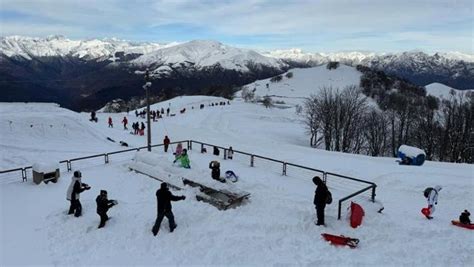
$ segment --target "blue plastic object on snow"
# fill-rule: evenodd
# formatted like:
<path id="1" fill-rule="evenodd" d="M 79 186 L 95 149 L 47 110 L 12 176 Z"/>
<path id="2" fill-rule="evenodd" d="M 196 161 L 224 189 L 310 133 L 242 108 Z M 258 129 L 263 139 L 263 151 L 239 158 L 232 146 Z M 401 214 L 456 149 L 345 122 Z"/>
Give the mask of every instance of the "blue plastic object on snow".
<path id="1" fill-rule="evenodd" d="M 405 165 L 412 165 L 419 166 L 423 165 L 424 162 L 426 158 L 426 154 L 423 150 L 418 148 L 405 145 L 402 145 L 398 150 L 398 156 L 401 160 L 400 164 Z"/>

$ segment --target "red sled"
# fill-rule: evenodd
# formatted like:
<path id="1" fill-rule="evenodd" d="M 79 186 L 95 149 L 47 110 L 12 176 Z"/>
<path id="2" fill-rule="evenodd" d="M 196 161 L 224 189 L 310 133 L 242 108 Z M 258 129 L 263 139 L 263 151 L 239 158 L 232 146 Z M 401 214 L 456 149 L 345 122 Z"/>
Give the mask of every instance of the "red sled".
<path id="1" fill-rule="evenodd" d="M 431 212 L 430 213 L 430 209 L 428 208 L 423 208 L 422 207 L 421 212 L 424 216 L 429 217 Z"/>
<path id="2" fill-rule="evenodd" d="M 363 217 L 365 214 L 364 210 L 363 209 L 359 204 L 352 202 L 351 203 L 351 210 L 350 223 L 351 227 L 356 228 L 361 225 Z"/>
<path id="3" fill-rule="evenodd" d="M 332 245 L 341 246 L 348 246 L 351 248 L 356 248 L 359 242 L 359 239 L 352 238 L 343 236 L 343 235 L 338 236 L 330 234 L 324 233 L 322 234 L 321 234 L 325 240 L 330 242 Z"/>
<path id="4" fill-rule="evenodd" d="M 451 221 L 453 225 L 468 229 L 473 230 L 474 230 L 474 224 L 464 224 L 458 221 L 454 220 Z"/>

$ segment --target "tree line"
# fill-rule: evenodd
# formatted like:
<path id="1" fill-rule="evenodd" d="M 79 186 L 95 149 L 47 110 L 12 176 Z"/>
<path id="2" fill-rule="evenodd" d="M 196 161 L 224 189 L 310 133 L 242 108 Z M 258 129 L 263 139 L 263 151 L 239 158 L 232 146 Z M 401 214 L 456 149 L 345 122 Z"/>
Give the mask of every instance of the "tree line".
<path id="1" fill-rule="evenodd" d="M 427 159 L 454 162 L 473 162 L 474 123 L 474 93 L 457 93 L 453 91 L 444 100 L 427 94 L 425 88 L 414 85 L 404 80 L 387 76 L 382 72 L 372 70 L 365 67 L 357 67 L 363 73 L 360 86 L 348 86 L 342 89 L 327 87 L 320 88 L 319 93 L 311 96 L 304 103 L 304 119 L 310 138 L 310 145 L 314 147 L 323 147 L 327 150 L 370 155 L 375 156 L 396 156 L 398 147 L 403 144 L 415 146 L 425 150 Z"/>

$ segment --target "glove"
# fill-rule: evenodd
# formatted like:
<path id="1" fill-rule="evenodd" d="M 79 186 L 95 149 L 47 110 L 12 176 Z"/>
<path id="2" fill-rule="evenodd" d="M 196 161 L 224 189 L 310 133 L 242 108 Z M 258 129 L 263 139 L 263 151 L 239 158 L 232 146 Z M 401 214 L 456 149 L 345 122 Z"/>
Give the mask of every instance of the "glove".
<path id="1" fill-rule="evenodd" d="M 176 160 L 174 160 L 173 163 L 176 163 Z"/>
<path id="2" fill-rule="evenodd" d="M 186 199 L 186 196 L 182 196 L 181 199 L 184 200 Z"/>

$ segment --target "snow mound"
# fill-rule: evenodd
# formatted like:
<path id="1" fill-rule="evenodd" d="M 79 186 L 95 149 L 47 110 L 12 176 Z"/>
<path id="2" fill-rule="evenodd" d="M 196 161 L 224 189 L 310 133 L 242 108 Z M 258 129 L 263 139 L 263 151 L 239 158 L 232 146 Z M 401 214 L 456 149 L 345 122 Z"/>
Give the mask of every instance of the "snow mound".
<path id="1" fill-rule="evenodd" d="M 469 92 L 474 92 L 474 89 L 463 90 L 459 90 L 445 85 L 441 83 L 432 83 L 430 84 L 425 86 L 428 95 L 431 95 L 437 97 L 441 99 L 446 99 L 450 97 L 451 92 L 455 93 L 456 94 L 465 94 Z"/>

